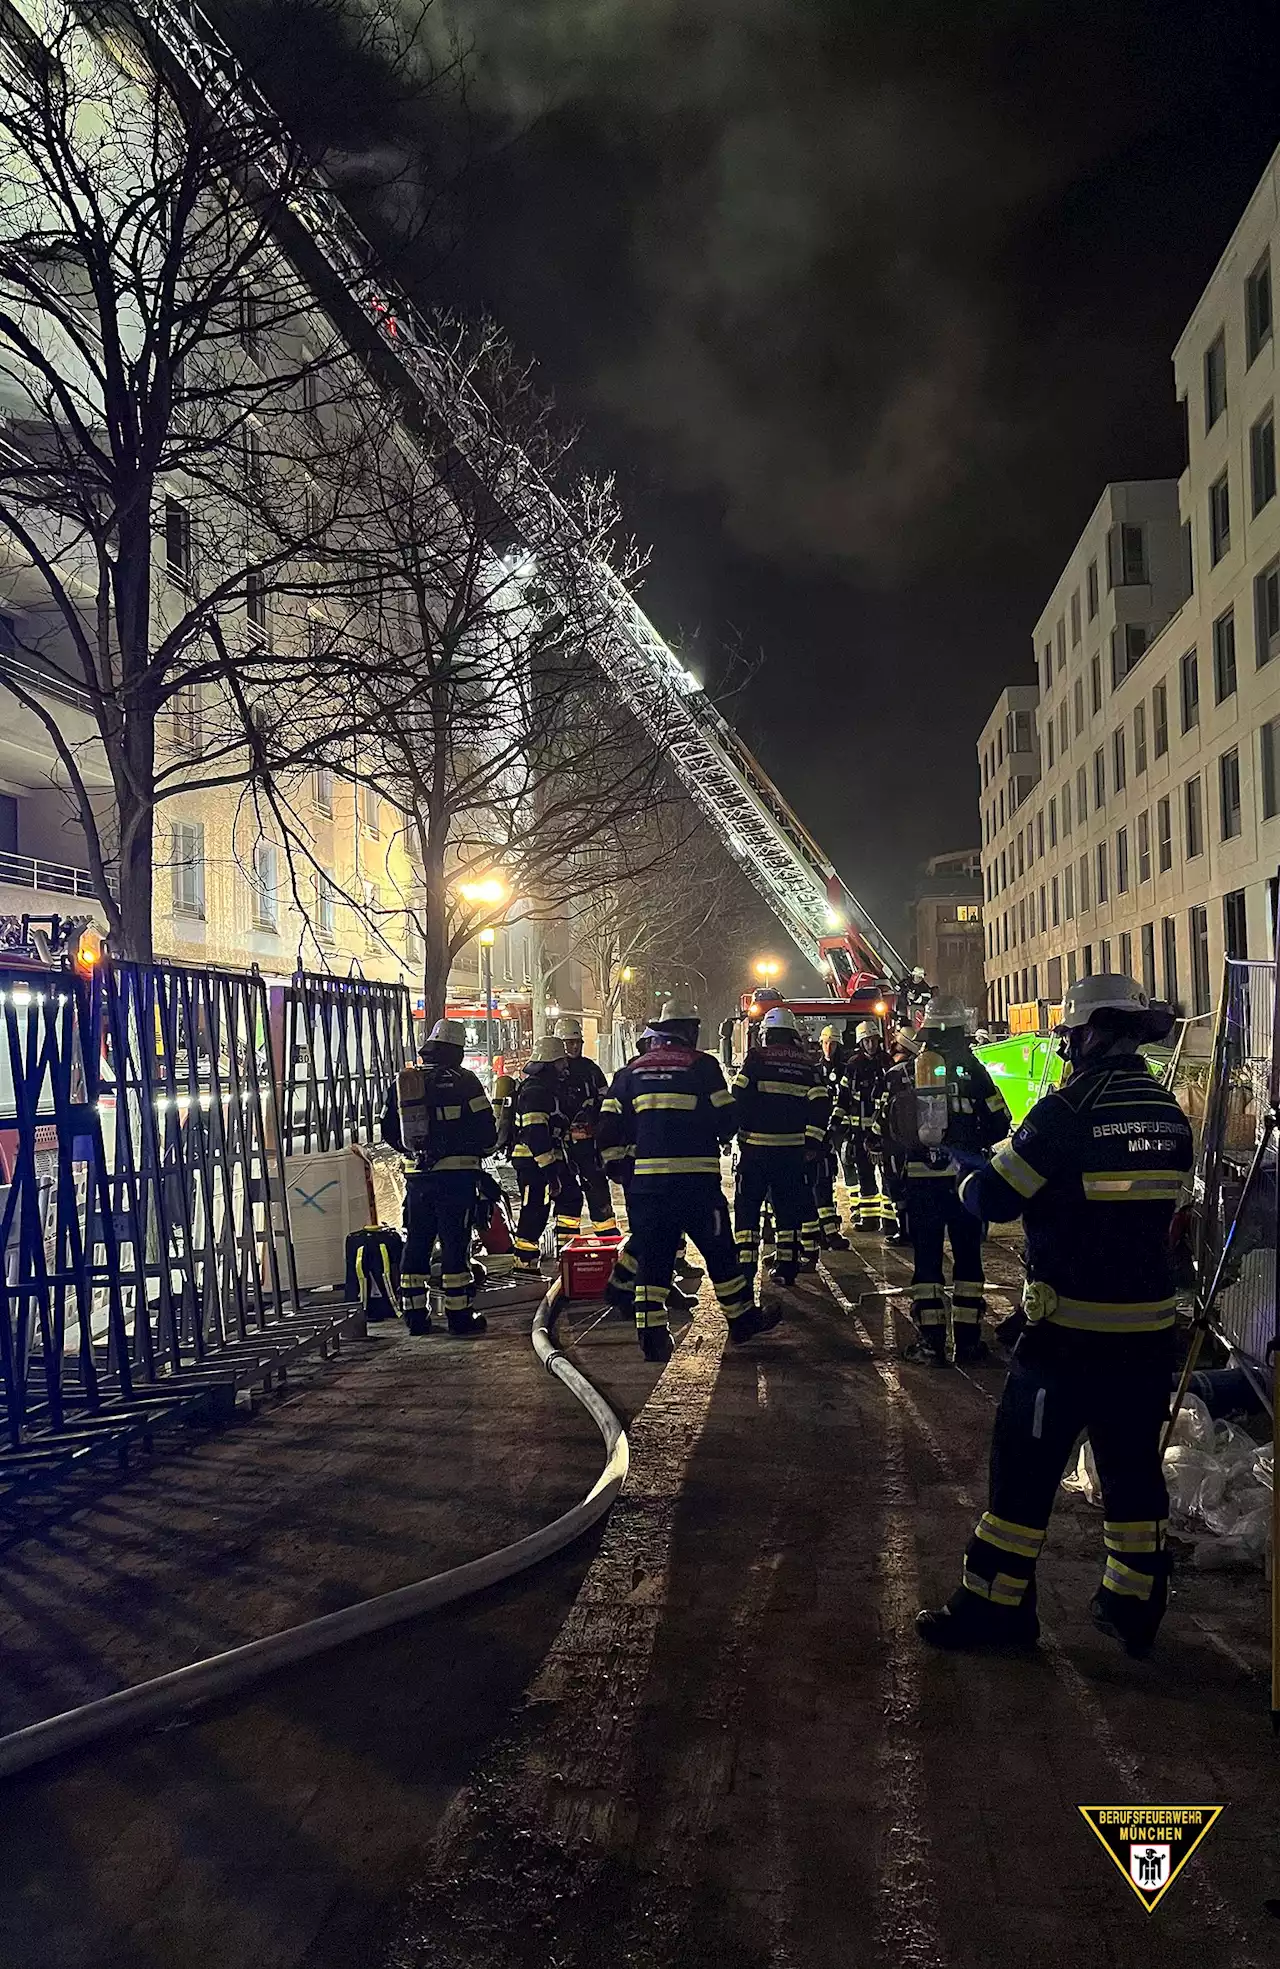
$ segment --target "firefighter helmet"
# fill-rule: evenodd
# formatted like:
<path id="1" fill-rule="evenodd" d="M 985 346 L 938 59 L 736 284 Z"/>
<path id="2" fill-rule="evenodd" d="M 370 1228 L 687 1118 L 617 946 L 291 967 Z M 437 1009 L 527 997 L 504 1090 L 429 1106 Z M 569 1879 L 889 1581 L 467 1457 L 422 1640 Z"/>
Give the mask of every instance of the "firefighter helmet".
<path id="1" fill-rule="evenodd" d="M 958 1029 L 962 1031 L 966 1024 L 966 1014 L 964 1006 L 958 997 L 952 994 L 936 994 L 927 1002 L 922 1019 L 922 1027 L 934 1030 Z"/>
<path id="2" fill-rule="evenodd" d="M 829 1042 L 838 1042 L 839 1038 L 839 1034 L 834 1026 L 828 1025 L 821 1030 L 820 1037 L 820 1041 L 823 1045 Z"/>
<path id="3" fill-rule="evenodd" d="M 913 968 L 912 975 L 912 979 L 917 982 L 923 982 L 926 978 L 926 973 L 924 967 L 918 965 Z"/>
<path id="4" fill-rule="evenodd" d="M 427 1043 L 454 1046 L 465 1050 L 466 1038 L 466 1029 L 463 1023 L 445 1018 L 440 1018 L 429 1032 Z"/>
<path id="5" fill-rule="evenodd" d="M 984 1045 L 990 1043 L 991 1037 L 990 1031 L 985 1027 L 980 1027 L 975 1030 L 973 1040 L 975 1045 Z"/>
<path id="6" fill-rule="evenodd" d="M 1141 1014 L 1148 1011 L 1150 1002 L 1147 992 L 1134 978 L 1119 973 L 1103 973 L 1084 978 L 1069 986 L 1065 995 L 1059 1029 L 1071 1030 L 1088 1024 L 1094 1013 L 1105 1010 Z"/>
<path id="7" fill-rule="evenodd" d="M 856 1031 L 856 1041 L 861 1042 L 869 1039 L 878 1040 L 880 1036 L 879 1028 L 874 1021 L 865 1020 L 858 1024 Z"/>
<path id="8" fill-rule="evenodd" d="M 893 1044 L 895 1050 L 902 1051 L 913 1057 L 920 1051 L 920 1042 L 916 1035 L 906 1028 L 899 1028 L 895 1034 Z"/>
<path id="9" fill-rule="evenodd" d="M 673 998 L 662 1005 L 658 1019 L 652 1023 L 660 1029 L 672 1024 L 686 1023 L 691 1024 L 700 1024 L 700 1013 L 690 1000 L 679 998 Z"/>
<path id="10" fill-rule="evenodd" d="M 798 1036 L 799 1029 L 794 1013 L 787 1007 L 775 1007 L 767 1012 L 764 1016 L 761 1029 L 766 1032 L 784 1030 Z"/>
<path id="11" fill-rule="evenodd" d="M 562 1016 L 557 1022 L 554 1029 L 555 1035 L 564 1041 L 575 1040 L 581 1040 L 583 1036 L 583 1028 L 581 1020 L 572 1016 Z"/>
<path id="12" fill-rule="evenodd" d="M 543 1064 L 563 1060 L 566 1056 L 564 1039 L 553 1035 L 547 1035 L 536 1042 L 533 1050 L 532 1059 L 534 1063 Z"/>

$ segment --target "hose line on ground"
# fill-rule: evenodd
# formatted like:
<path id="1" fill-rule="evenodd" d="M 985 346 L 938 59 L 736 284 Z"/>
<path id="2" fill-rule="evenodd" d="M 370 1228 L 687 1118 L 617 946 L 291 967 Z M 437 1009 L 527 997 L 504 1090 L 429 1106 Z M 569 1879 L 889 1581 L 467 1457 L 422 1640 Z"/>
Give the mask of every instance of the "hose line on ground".
<path id="1" fill-rule="evenodd" d="M 627 1478 L 630 1451 L 622 1422 L 590 1382 L 557 1350 L 552 1329 L 560 1285 L 554 1284 L 538 1306 L 531 1337 L 538 1358 L 592 1416 L 604 1440 L 607 1458 L 598 1480 L 581 1502 L 546 1526 L 491 1553 L 448 1570 L 160 1676 L 0 1738 L 0 1776 L 9 1776 L 113 1734 L 152 1725 L 192 1706 L 245 1689 L 268 1674 L 453 1603 L 520 1574 L 568 1546 L 606 1514 Z"/>

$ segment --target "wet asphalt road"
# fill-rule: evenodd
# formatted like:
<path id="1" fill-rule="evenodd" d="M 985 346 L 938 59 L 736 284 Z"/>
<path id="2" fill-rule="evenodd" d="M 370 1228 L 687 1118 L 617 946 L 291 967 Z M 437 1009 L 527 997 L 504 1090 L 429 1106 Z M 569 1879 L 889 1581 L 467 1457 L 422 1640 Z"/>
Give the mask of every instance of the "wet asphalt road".
<path id="1" fill-rule="evenodd" d="M 513 1722 L 445 1813 L 390 1956 L 395 1969 L 587 1969 L 604 1961 L 651 1969 L 834 1969 L 1078 1962 L 1141 1969 L 1250 1969 L 1280 1955 L 1280 1923 L 1265 1906 L 1280 1890 L 1280 1757 L 1267 1718 L 1265 1587 L 1259 1577 L 1183 1571 L 1159 1652 L 1134 1664 L 1087 1624 L 1101 1548 L 1100 1513 L 1063 1498 L 1040 1582 L 1046 1642 L 1033 1657 L 946 1659 L 919 1646 L 911 1622 L 920 1603 L 947 1595 L 983 1491 L 987 1433 L 1002 1367 L 945 1373 L 900 1364 L 902 1261 L 871 1239 L 856 1253 L 834 1255 L 827 1276 L 790 1296 L 787 1326 L 741 1352 L 723 1352 L 723 1321 L 705 1305 L 653 1394 L 629 1337 L 610 1322 L 568 1335 L 596 1382 L 634 1413 L 633 1472 L 565 1621 Z M 1140 1906 L 1077 1813 L 1079 1803 L 1225 1803 L 1229 1809 L 1153 1916 Z M 995 1274 L 1013 1282 L 1012 1251 L 992 1246 Z"/>

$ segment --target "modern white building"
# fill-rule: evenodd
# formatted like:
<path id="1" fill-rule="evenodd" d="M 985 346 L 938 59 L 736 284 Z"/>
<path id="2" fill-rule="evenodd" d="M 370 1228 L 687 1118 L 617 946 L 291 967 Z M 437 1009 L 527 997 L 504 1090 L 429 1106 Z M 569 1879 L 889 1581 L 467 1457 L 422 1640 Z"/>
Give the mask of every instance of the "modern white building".
<path id="1" fill-rule="evenodd" d="M 1273 158 L 1174 352 L 1175 388 L 1186 419 L 1187 463 L 1180 479 L 1107 486 L 1034 630 L 1035 682 L 1005 691 L 979 739 L 988 1010 L 993 1018 L 1038 1000 L 1042 1014 L 1079 974 L 1125 969 L 1193 1016 L 1211 1012 L 1224 957 L 1270 953 L 1280 846 L 1280 661 L 1280 524 L 1275 441 L 1276 378 L 1272 270 L 1280 261 L 1280 152 Z M 1010 763 L 1010 735 L 1022 746 Z"/>

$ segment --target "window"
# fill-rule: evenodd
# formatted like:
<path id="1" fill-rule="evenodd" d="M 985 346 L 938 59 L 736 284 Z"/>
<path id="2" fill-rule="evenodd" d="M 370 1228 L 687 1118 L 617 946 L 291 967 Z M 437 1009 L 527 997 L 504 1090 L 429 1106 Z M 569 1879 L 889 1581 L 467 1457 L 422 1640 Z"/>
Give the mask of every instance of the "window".
<path id="1" fill-rule="evenodd" d="M 1095 558 L 1088 563 L 1086 585 L 1088 618 L 1091 622 L 1097 618 L 1099 611 L 1099 593 L 1098 564 Z"/>
<path id="2" fill-rule="evenodd" d="M 1111 947 L 1109 939 L 1103 938 L 1099 944 L 1099 971 L 1103 974 L 1109 973 L 1111 969 Z"/>
<path id="3" fill-rule="evenodd" d="M 1070 836 L 1072 829 L 1072 798 L 1070 781 L 1064 783 L 1061 793 L 1062 827 L 1064 836 Z"/>
<path id="4" fill-rule="evenodd" d="M 1081 613 L 1081 597 L 1078 587 L 1072 594 L 1070 608 L 1071 639 L 1073 647 L 1078 646 L 1082 638 Z"/>
<path id="5" fill-rule="evenodd" d="M 1247 959 L 1247 920 L 1245 891 L 1239 890 L 1224 895 L 1223 904 L 1224 942 L 1225 954 L 1228 959 L 1241 960 Z"/>
<path id="6" fill-rule="evenodd" d="M 1102 681 L 1100 656 L 1095 653 L 1090 662 L 1091 713 L 1095 715 L 1100 712 L 1102 705 Z"/>
<path id="7" fill-rule="evenodd" d="M 257 927 L 276 931 L 279 926 L 279 903 L 278 850 L 275 843 L 262 839 L 255 846 L 253 858 L 253 883 L 254 917 Z"/>
<path id="8" fill-rule="evenodd" d="M 378 837 L 380 830 L 380 803 L 377 789 L 366 782 L 361 789 L 361 803 L 364 823 L 367 831 L 371 836 Z"/>
<path id="9" fill-rule="evenodd" d="M 261 437 L 257 427 L 248 422 L 243 429 L 243 462 L 245 477 L 252 483 L 260 483 L 263 475 L 263 458 Z"/>
<path id="10" fill-rule="evenodd" d="M 1179 532 L 1179 554 L 1181 575 L 1184 593 L 1189 596 L 1195 593 L 1193 540 L 1193 531 L 1191 521 L 1187 520 L 1181 526 Z"/>
<path id="11" fill-rule="evenodd" d="M 1174 918 L 1162 918 L 1162 931 L 1164 986 L 1165 998 L 1171 1005 L 1178 999 L 1178 988 L 1176 922 Z"/>
<path id="12" fill-rule="evenodd" d="M 1203 852 L 1204 842 L 1202 791 L 1200 776 L 1196 775 L 1186 782 L 1184 789 L 1185 849 L 1188 860 L 1197 857 Z"/>
<path id="13" fill-rule="evenodd" d="M 326 872 L 319 872 L 317 880 L 317 931 L 319 936 L 328 940 L 333 939 L 336 933 L 337 891 L 331 876 Z"/>
<path id="14" fill-rule="evenodd" d="M 260 360 L 262 345 L 262 308 L 258 297 L 252 293 L 244 293 L 239 300 L 238 336 L 243 348 L 255 361 Z"/>
<path id="15" fill-rule="evenodd" d="M 1120 934 L 1119 943 L 1119 970 L 1126 975 L 1132 975 L 1132 937 L 1130 933 L 1125 932 Z"/>
<path id="16" fill-rule="evenodd" d="M 1092 945 L 1085 945 L 1081 951 L 1082 972 L 1086 978 L 1093 975 L 1093 952 Z"/>
<path id="17" fill-rule="evenodd" d="M 960 923 L 977 922 L 981 920 L 981 910 L 979 905 L 975 904 L 970 905 L 960 904 L 956 910 L 956 921 Z"/>
<path id="18" fill-rule="evenodd" d="M 1025 872 L 1024 837 L 1020 829 L 1016 839 L 1017 865 L 1017 873 L 1020 878 Z"/>
<path id="19" fill-rule="evenodd" d="M 1048 803 L 1048 836 L 1050 849 L 1056 848 L 1058 839 L 1057 814 L 1057 804 L 1056 797 L 1051 797 Z"/>
<path id="20" fill-rule="evenodd" d="M 1160 873 L 1168 872 L 1172 867 L 1172 845 L 1171 800 L 1166 795 L 1157 803 L 1157 866 Z"/>
<path id="21" fill-rule="evenodd" d="M 1065 627 L 1063 618 L 1059 618 L 1056 628 L 1055 635 L 1057 654 L 1057 666 L 1059 673 L 1064 668 L 1066 650 Z"/>
<path id="22" fill-rule="evenodd" d="M 1044 813 L 1042 808 L 1036 818 L 1036 838 L 1037 856 L 1042 859 L 1045 853 L 1045 832 Z"/>
<path id="23" fill-rule="evenodd" d="M 315 771 L 313 781 L 313 790 L 314 804 L 320 813 L 331 817 L 333 811 L 334 773 L 330 767 L 318 767 Z"/>
<path id="24" fill-rule="evenodd" d="M 1129 853 L 1128 832 L 1126 827 L 1122 827 L 1117 832 L 1115 844 L 1115 868 L 1116 890 L 1118 894 L 1127 893 L 1129 888 Z"/>
<path id="25" fill-rule="evenodd" d="M 1230 509 L 1228 475 L 1225 470 L 1210 487 L 1208 496 L 1210 553 L 1211 565 L 1216 565 L 1230 548 Z"/>
<path id="26" fill-rule="evenodd" d="M 1078 886 L 1079 908 L 1082 914 L 1091 908 L 1090 895 L 1090 877 L 1089 860 L 1087 854 L 1080 857 L 1078 865 Z"/>
<path id="27" fill-rule="evenodd" d="M 1140 703 L 1135 706 L 1133 717 L 1133 754 L 1135 775 L 1144 774 L 1147 768 L 1146 718 L 1145 703 Z"/>
<path id="28" fill-rule="evenodd" d="M 996 761 L 997 767 L 1003 763 L 1004 751 L 1004 729 L 1003 725 L 997 728 L 996 741 Z"/>
<path id="29" fill-rule="evenodd" d="M 1141 525 L 1123 524 L 1120 529 L 1121 559 L 1121 580 L 1123 585 L 1139 585 L 1147 582 L 1144 530 Z"/>
<path id="30" fill-rule="evenodd" d="M 1076 809 L 1078 821 L 1083 825 L 1087 815 L 1087 778 L 1085 766 L 1081 766 L 1077 771 L 1076 788 Z"/>
<path id="31" fill-rule="evenodd" d="M 1221 755 L 1219 762 L 1220 837 L 1223 841 L 1239 837 L 1241 830 L 1241 792 L 1238 748 L 1232 747 Z"/>
<path id="32" fill-rule="evenodd" d="M 1111 663 L 1113 688 L 1118 686 L 1144 655 L 1147 645 L 1147 627 L 1140 623 L 1126 623 L 1115 628 L 1112 633 L 1111 646 Z"/>
<path id="33" fill-rule="evenodd" d="M 173 582 L 185 591 L 189 584 L 192 568 L 190 513 L 186 506 L 171 497 L 166 497 L 164 503 L 164 532 L 166 569 Z"/>
<path id="34" fill-rule="evenodd" d="M 1274 417 L 1271 408 L 1252 426 L 1250 433 L 1250 456 L 1252 511 L 1256 516 L 1276 493 L 1276 463 Z"/>
<path id="35" fill-rule="evenodd" d="M 1154 923 L 1148 923 L 1141 926 L 1140 933 L 1141 967 L 1141 981 L 1149 997 L 1154 997 L 1157 989 L 1155 951 Z"/>
<path id="36" fill-rule="evenodd" d="M 1104 807 L 1106 796 L 1105 749 L 1099 746 L 1094 752 L 1093 765 L 1094 806 L 1095 812 Z"/>
<path id="37" fill-rule="evenodd" d="M 1272 337 L 1272 302 L 1269 252 L 1264 254 L 1247 279 L 1245 285 L 1246 352 L 1248 366 Z"/>
<path id="38" fill-rule="evenodd" d="M 1182 656 L 1180 667 L 1181 730 L 1185 734 L 1199 724 L 1199 699 L 1198 656 L 1197 651 L 1193 649 Z"/>
<path id="39" fill-rule="evenodd" d="M 1261 755 L 1262 803 L 1264 819 L 1274 818 L 1280 808 L 1280 778 L 1277 773 L 1277 761 L 1280 756 L 1280 717 L 1263 724 L 1260 731 Z"/>
<path id="40" fill-rule="evenodd" d="M 1191 963 L 1192 997 L 1192 1014 L 1198 1017 L 1211 1011 L 1211 997 L 1208 944 L 1207 907 L 1199 904 L 1188 911 L 1188 922 Z"/>
<path id="41" fill-rule="evenodd" d="M 1152 727 L 1154 756 L 1158 758 L 1165 755 L 1168 750 L 1168 725 L 1167 686 L 1163 682 L 1155 686 L 1152 695 Z"/>
<path id="42" fill-rule="evenodd" d="M 313 421 L 318 421 L 320 400 L 319 379 L 316 370 L 312 365 L 303 370 L 300 387 L 301 407 L 304 416 Z M 303 359 L 310 365 L 314 359 L 307 353 Z"/>
<path id="43" fill-rule="evenodd" d="M 1211 430 L 1225 410 L 1227 401 L 1225 343 L 1224 334 L 1220 332 L 1206 351 L 1204 359 L 1205 431 Z"/>
<path id="44" fill-rule="evenodd" d="M 1039 888 L 1039 928 L 1042 935 L 1047 931 L 1048 925 L 1047 892 L 1046 885 L 1042 883 Z"/>
<path id="45" fill-rule="evenodd" d="M 1079 736 L 1083 730 L 1085 721 L 1083 679 L 1077 678 L 1074 685 L 1073 694 L 1074 728 L 1075 735 Z"/>
<path id="46" fill-rule="evenodd" d="M 1056 875 L 1051 878 L 1051 918 L 1053 927 L 1058 928 L 1060 919 L 1060 890 L 1059 879 Z"/>
<path id="47" fill-rule="evenodd" d="M 260 640 L 268 640 L 270 627 L 268 588 L 260 571 L 250 571 L 246 578 L 246 614 L 250 625 Z"/>
<path id="48" fill-rule="evenodd" d="M 1068 864 L 1064 870 L 1063 878 L 1064 914 L 1067 920 L 1073 919 L 1075 912 L 1074 881 L 1074 864 Z"/>
<path id="49" fill-rule="evenodd" d="M 1027 910 L 1027 901 L 1025 897 L 1020 900 L 1018 907 L 1019 929 L 1019 943 L 1026 944 L 1028 933 Z M 1034 903 L 1033 905 L 1032 926 L 1034 930 Z"/>
<path id="50" fill-rule="evenodd" d="M 1096 901 L 1099 906 L 1105 903 L 1108 899 L 1109 855 L 1106 841 L 1096 844 Z"/>
<path id="51" fill-rule="evenodd" d="M 371 949 L 379 946 L 381 940 L 380 935 L 381 896 L 378 883 L 371 879 L 366 879 L 363 884 L 363 892 L 366 944 Z"/>
<path id="52" fill-rule="evenodd" d="M 1256 663 L 1260 667 L 1280 652 L 1280 560 L 1273 562 L 1255 578 Z"/>
<path id="53" fill-rule="evenodd" d="M 1114 731 L 1112 745 L 1113 758 L 1112 762 L 1114 791 L 1119 792 L 1126 786 L 1126 759 L 1125 728 L 1121 726 Z"/>
<path id="54" fill-rule="evenodd" d="M 1215 702 L 1220 703 L 1237 691 L 1237 676 L 1233 609 L 1229 608 L 1214 622 L 1212 631 Z"/>
<path id="55" fill-rule="evenodd" d="M 1043 649 L 1043 687 L 1046 694 L 1051 689 L 1053 674 L 1053 651 L 1051 642 L 1047 642 Z"/>
<path id="56" fill-rule="evenodd" d="M 1067 978 L 1068 986 L 1076 984 L 1077 979 L 1077 956 L 1075 952 L 1068 952 L 1067 957 Z"/>
<path id="57" fill-rule="evenodd" d="M 203 916 L 205 908 L 205 863 L 203 822 L 177 822 L 171 828 L 171 852 L 173 887 L 173 907 L 176 913 Z"/>
<path id="58" fill-rule="evenodd" d="M 198 751 L 201 734 L 201 698 L 199 685 L 183 685 L 175 689 L 170 700 L 173 742 L 189 752 Z"/>
<path id="59" fill-rule="evenodd" d="M 1053 718 L 1051 717 L 1046 720 L 1045 731 L 1047 750 L 1046 769 L 1051 769 L 1055 762 L 1055 731 Z"/>
<path id="60" fill-rule="evenodd" d="M 1046 990 L 1051 1003 L 1057 1004 L 1062 996 L 1062 958 L 1058 956 L 1048 960 L 1047 969 Z"/>
<path id="61" fill-rule="evenodd" d="M 1032 717 L 1029 711 L 1018 711 L 1011 715 L 1011 750 L 1018 753 L 1030 751 L 1032 747 Z"/>
<path id="62" fill-rule="evenodd" d="M 1141 884 L 1147 881 L 1151 878 L 1151 861 L 1149 811 L 1144 809 L 1138 816 L 1137 825 L 1138 867 L 1138 879 Z"/>

